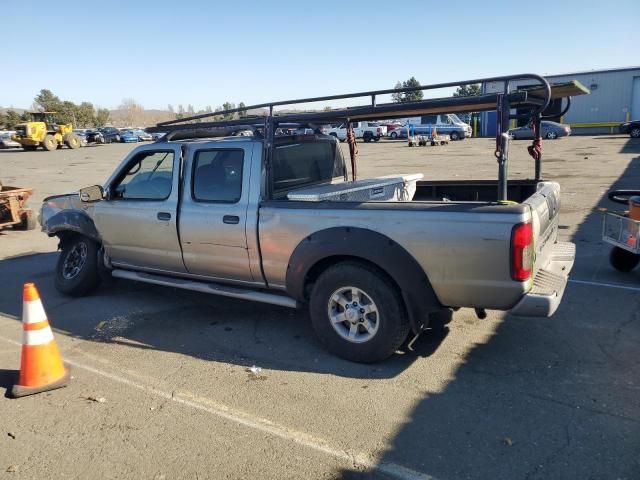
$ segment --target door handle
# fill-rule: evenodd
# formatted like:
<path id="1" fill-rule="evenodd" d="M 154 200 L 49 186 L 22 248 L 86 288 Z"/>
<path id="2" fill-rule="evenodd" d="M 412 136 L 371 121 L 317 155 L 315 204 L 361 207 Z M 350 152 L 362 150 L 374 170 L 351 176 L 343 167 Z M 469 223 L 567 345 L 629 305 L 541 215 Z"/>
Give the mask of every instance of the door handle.
<path id="1" fill-rule="evenodd" d="M 223 223 L 228 224 L 238 224 L 240 220 L 238 216 L 230 215 L 227 215 L 223 216 Z"/>
<path id="2" fill-rule="evenodd" d="M 157 219 L 162 221 L 166 221 L 171 220 L 171 214 L 168 212 L 158 212 L 157 215 Z"/>

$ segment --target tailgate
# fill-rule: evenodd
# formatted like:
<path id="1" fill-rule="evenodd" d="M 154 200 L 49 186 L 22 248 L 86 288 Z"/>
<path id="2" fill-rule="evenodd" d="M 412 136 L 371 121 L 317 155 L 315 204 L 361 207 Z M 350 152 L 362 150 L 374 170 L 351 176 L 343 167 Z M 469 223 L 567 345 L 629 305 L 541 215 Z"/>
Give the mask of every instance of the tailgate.
<path id="1" fill-rule="evenodd" d="M 549 263 L 557 239 L 560 207 L 560 185 L 555 182 L 540 182 L 535 193 L 525 201 L 531 208 L 535 254 L 534 275 L 539 268 L 543 267 Z"/>
<path id="2" fill-rule="evenodd" d="M 510 310 L 511 314 L 521 316 L 551 316 L 560 304 L 575 257 L 575 244 L 568 242 L 557 242 L 560 202 L 560 187 L 558 183 L 552 182 L 540 182 L 537 187 L 537 191 L 523 203 L 529 204 L 531 209 L 535 258 L 534 266 L 531 278 L 527 282 L 528 293 Z"/>

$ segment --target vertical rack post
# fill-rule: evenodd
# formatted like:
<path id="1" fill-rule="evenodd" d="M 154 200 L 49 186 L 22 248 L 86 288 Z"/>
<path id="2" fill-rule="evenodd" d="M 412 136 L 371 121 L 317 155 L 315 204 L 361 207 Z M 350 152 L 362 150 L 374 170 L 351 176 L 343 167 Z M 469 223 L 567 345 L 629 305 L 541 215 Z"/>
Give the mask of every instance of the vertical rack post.
<path id="1" fill-rule="evenodd" d="M 497 104 L 497 111 L 496 120 L 497 124 L 496 141 L 496 149 L 495 153 L 498 163 L 498 201 L 504 201 L 508 200 L 508 187 L 507 183 L 508 171 L 508 159 L 509 139 L 508 134 L 510 115 L 510 105 L 508 97 L 508 82 L 505 82 L 505 86 L 504 93 L 498 95 Z"/>

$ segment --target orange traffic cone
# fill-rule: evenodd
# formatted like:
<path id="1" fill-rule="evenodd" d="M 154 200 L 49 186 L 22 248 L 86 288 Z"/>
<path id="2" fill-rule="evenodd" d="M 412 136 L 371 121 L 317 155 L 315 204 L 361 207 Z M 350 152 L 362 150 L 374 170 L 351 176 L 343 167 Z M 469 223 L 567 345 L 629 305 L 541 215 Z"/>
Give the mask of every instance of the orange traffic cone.
<path id="1" fill-rule="evenodd" d="M 38 291 L 33 283 L 26 283 L 23 290 L 23 335 L 20 376 L 18 384 L 13 386 L 11 394 L 15 398 L 42 392 L 66 386 L 70 377 L 69 373 L 64 365 L 43 307 Z"/>

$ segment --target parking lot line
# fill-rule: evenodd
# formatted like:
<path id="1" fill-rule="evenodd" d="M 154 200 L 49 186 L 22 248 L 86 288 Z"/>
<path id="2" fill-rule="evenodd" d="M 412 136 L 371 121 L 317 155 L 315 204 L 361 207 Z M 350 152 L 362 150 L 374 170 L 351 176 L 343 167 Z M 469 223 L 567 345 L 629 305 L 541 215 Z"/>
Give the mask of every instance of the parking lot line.
<path id="1" fill-rule="evenodd" d="M 269 434 L 328 455 L 359 467 L 379 472 L 392 478 L 400 480 L 437 480 L 431 476 L 394 463 L 376 463 L 372 461 L 364 454 L 334 447 L 326 441 L 276 423 L 269 420 L 236 410 L 223 404 L 217 403 L 209 399 L 196 396 L 187 392 L 168 392 L 143 383 L 134 381 L 116 373 L 111 373 L 65 357 L 65 363 L 94 374 L 193 409 L 199 410 L 233 422 L 254 430 Z M 13 345 L 20 347 L 21 343 L 0 335 L 0 340 Z"/>
<path id="2" fill-rule="evenodd" d="M 600 282 L 591 281 L 574 279 L 569 278 L 569 282 L 573 283 L 586 285 L 597 286 L 608 288 L 620 289 L 625 290 L 631 291 L 640 292 L 640 287 L 635 287 L 630 285 L 616 284 Z"/>

